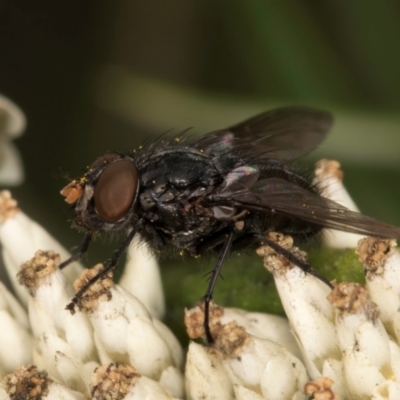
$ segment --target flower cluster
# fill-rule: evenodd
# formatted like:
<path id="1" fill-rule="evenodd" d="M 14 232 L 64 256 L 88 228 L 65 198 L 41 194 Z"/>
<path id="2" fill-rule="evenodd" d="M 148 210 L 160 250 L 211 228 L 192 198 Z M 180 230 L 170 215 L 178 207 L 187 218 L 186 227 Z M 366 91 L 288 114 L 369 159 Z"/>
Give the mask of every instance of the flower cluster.
<path id="1" fill-rule="evenodd" d="M 60 260 L 68 257 L 68 252 L 44 230 L 21 211 L 8 191 L 0 192 L 0 237 L 3 259 L 18 299 L 0 282 L 0 400 L 29 399 L 216 399 L 257 400 L 266 399 L 289 400 L 312 399 L 399 399 L 400 392 L 400 255 L 395 249 L 396 241 L 371 238 L 361 239 L 357 251 L 365 270 L 366 285 L 355 283 L 334 283 L 333 290 L 314 276 L 306 274 L 268 246 L 257 249 L 266 267 L 273 275 L 287 318 L 212 305 L 210 311 L 210 329 L 214 343 L 202 345 L 196 338 L 204 338 L 204 316 L 203 303 L 185 312 L 185 322 L 191 342 L 185 356 L 181 345 L 167 326 L 161 322 L 165 308 L 160 276 L 156 261 L 143 244 L 133 243 L 129 249 L 128 265 L 118 285 L 113 282 L 111 273 L 105 274 L 80 297 L 73 314 L 65 308 L 75 293 L 103 269 L 102 263 L 85 270 L 78 262 L 61 271 L 58 267 Z M 333 190 L 337 201 L 354 209 L 342 185 L 337 164 L 324 161 L 317 165 L 316 184 L 325 190 L 324 195 L 331 197 L 329 190 Z M 301 259 L 306 259 L 306 254 L 294 246 L 291 238 L 278 233 L 270 233 L 268 237 Z M 349 234 L 328 234 L 324 235 L 330 246 L 352 246 L 359 237 Z"/>

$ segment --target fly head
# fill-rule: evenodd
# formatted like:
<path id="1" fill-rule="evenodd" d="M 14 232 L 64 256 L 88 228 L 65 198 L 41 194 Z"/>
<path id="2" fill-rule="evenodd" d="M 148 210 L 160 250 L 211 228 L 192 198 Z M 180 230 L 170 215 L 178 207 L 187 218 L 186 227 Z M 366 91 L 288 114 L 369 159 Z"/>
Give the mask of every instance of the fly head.
<path id="1" fill-rule="evenodd" d="M 121 154 L 111 153 L 100 157 L 91 165 L 86 173 L 78 180 L 74 180 L 61 190 L 61 194 L 66 197 L 65 201 L 74 206 L 75 216 L 72 224 L 90 233 L 120 230 L 132 224 L 135 219 L 134 211 L 139 189 L 139 172 L 133 160 L 129 157 Z"/>

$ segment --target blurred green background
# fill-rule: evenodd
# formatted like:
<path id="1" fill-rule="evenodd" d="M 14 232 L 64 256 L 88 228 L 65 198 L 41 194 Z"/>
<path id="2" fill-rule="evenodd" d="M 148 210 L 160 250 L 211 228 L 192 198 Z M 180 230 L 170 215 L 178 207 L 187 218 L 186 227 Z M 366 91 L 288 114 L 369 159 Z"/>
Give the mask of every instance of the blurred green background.
<path id="1" fill-rule="evenodd" d="M 334 157 L 343 164 L 346 185 L 363 212 L 400 226 L 400 112 L 400 2 L 388 0 L 296 0 L 204 1 L 174 0 L 36 1 L 0 0 L 0 92 L 12 99 L 25 111 L 29 122 L 26 134 L 16 142 L 22 154 L 26 170 L 26 182 L 12 191 L 22 208 L 54 234 L 69 248 L 80 242 L 81 235 L 69 228 L 69 211 L 59 193 L 69 177 L 78 177 L 85 166 L 105 151 L 130 149 L 151 135 L 158 136 L 167 130 L 193 127 L 200 133 L 224 127 L 261 111 L 278 106 L 296 104 L 326 108 L 334 113 L 337 123 L 327 142 L 309 158 L 309 162 L 322 157 Z M 96 245 L 89 259 L 89 264 L 108 257 L 115 245 Z"/>

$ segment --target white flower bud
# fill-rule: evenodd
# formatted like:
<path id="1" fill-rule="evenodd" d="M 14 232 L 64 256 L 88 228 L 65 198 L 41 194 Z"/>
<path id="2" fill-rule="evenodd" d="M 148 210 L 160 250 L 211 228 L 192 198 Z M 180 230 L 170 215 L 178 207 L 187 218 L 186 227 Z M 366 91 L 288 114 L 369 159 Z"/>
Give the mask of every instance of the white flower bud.
<path id="1" fill-rule="evenodd" d="M 257 250 L 258 254 L 264 257 L 264 266 L 273 273 L 275 282 L 285 311 L 297 340 L 310 376 L 314 379 L 321 375 L 324 360 L 332 357 L 340 359 L 340 353 L 337 341 L 334 323 L 334 314 L 333 309 L 326 298 L 330 291 L 329 287 L 314 276 L 305 273 L 298 267 L 288 262 L 284 256 L 278 254 L 266 245 Z M 287 248 L 291 248 L 291 243 L 288 237 L 271 233 L 269 237 Z M 297 258 L 304 260 L 305 254 L 294 248 L 290 250 Z"/>
<path id="2" fill-rule="evenodd" d="M 177 399 L 166 391 L 156 382 L 140 374 L 130 365 L 119 365 L 111 364 L 109 365 L 102 365 L 96 369 L 92 377 L 91 390 L 93 400 L 113 399 L 136 400 L 166 400 Z"/>
<path id="3" fill-rule="evenodd" d="M 56 382 L 50 377 L 46 371 L 41 371 L 35 366 L 32 365 L 27 367 L 21 367 L 5 377 L 2 385 L 6 393 L 9 395 L 9 399 L 23 399 L 28 400 L 32 399 L 53 400 L 84 400 L 87 398 L 82 394 L 72 390 Z"/>
<path id="4" fill-rule="evenodd" d="M 364 353 L 369 360 L 379 368 L 386 368 L 390 363 L 389 338 L 381 322 L 378 318 L 379 312 L 375 303 L 370 301 L 365 287 L 359 284 L 342 282 L 336 286 L 328 298 L 334 306 L 337 315 L 336 320 L 337 334 L 340 347 L 343 351 L 356 347 L 358 352 Z"/>
<path id="5" fill-rule="evenodd" d="M 225 311 L 221 307 L 212 306 L 210 310 L 210 330 L 215 342 L 207 350 L 219 358 L 227 373 L 233 385 L 240 385 L 263 394 L 264 398 L 279 399 L 292 399 L 296 393 L 301 393 L 304 385 L 308 379 L 305 369 L 301 362 L 282 346 L 269 340 L 265 340 L 248 334 L 243 327 L 239 326 L 235 320 L 225 324 L 221 323 Z M 204 316 L 201 306 L 186 312 L 185 321 L 190 336 L 202 335 Z M 279 369 L 279 379 L 276 379 L 276 373 Z"/>
<path id="6" fill-rule="evenodd" d="M 142 302 L 153 317 L 160 319 L 164 316 L 165 310 L 165 306 L 164 293 L 162 285 L 161 276 L 157 260 L 144 242 L 140 242 L 140 238 L 136 237 L 128 248 L 128 255 L 127 260 L 122 277 L 119 281 L 119 285 L 135 296 Z"/>
<path id="7" fill-rule="evenodd" d="M 241 348 L 235 348 L 234 352 L 235 356 L 229 356 L 223 359 L 223 364 L 229 375 L 232 383 L 242 385 L 250 389 L 257 388 L 263 394 L 264 398 L 279 399 L 290 399 L 299 391 L 301 392 L 304 385 L 307 381 L 307 375 L 304 367 L 300 361 L 278 344 L 249 335 Z M 229 326 L 230 331 L 229 336 L 232 337 L 232 326 Z M 276 372 L 279 371 L 279 379 L 276 379 Z M 236 345 L 237 339 L 234 339 Z"/>
<path id="8" fill-rule="evenodd" d="M 336 202 L 352 211 L 359 211 L 356 205 L 349 195 L 342 182 L 343 178 L 343 172 L 340 168 L 340 164 L 336 161 L 334 161 L 323 159 L 316 163 L 314 183 L 320 191 L 320 194 L 325 197 Z M 339 231 L 330 229 L 324 229 L 323 242 L 327 247 L 336 248 L 349 248 L 356 247 L 358 242 L 363 236 L 352 233 Z"/>
<path id="9" fill-rule="evenodd" d="M 378 306 L 380 313 L 379 317 L 390 334 L 395 337 L 400 344 L 400 254 L 395 249 L 396 241 L 392 239 L 367 238 L 360 241 L 356 252 L 359 256 L 360 260 L 364 265 L 364 269 L 366 273 L 366 283 L 371 300 L 375 302 Z"/>
<path id="10" fill-rule="evenodd" d="M 141 302 L 132 295 L 119 286 L 114 284 L 112 280 L 112 272 L 108 274 L 93 284 L 77 302 L 79 309 L 87 313 L 94 328 L 95 341 L 99 352 L 100 358 L 103 363 L 110 361 L 134 365 L 138 372 L 154 379 L 158 380 L 165 369 L 171 365 L 177 367 L 175 361 L 181 360 L 182 356 L 180 348 L 177 341 L 172 342 L 170 333 L 163 335 L 158 332 L 165 332 L 168 328 L 160 328 L 160 322 L 156 323 L 157 329 L 151 317 Z M 90 270 L 85 270 L 80 278 L 75 284 L 76 291 L 84 286 L 88 280 L 102 271 L 104 267 L 100 264 Z M 175 351 L 179 354 L 172 355 L 171 351 Z"/>
<path id="11" fill-rule="evenodd" d="M 362 285 L 343 282 L 336 286 L 328 298 L 335 307 L 336 315 L 336 324 L 339 344 L 343 353 L 343 364 L 350 397 L 365 396 L 370 396 L 376 386 L 393 377 L 394 373 L 391 364 L 391 346 L 389 338 L 381 322 L 378 318 L 379 313 L 375 304 L 369 300 L 367 291 Z"/>
<path id="12" fill-rule="evenodd" d="M 254 312 L 250 312 L 235 308 L 224 308 L 223 314 L 221 317 L 221 323 L 226 324 L 232 321 L 235 321 L 247 331 L 245 332 L 263 339 L 268 339 L 283 346 L 298 358 L 301 358 L 300 350 L 290 329 L 287 319 L 276 315 Z"/>
<path id="13" fill-rule="evenodd" d="M 64 248 L 39 225 L 28 217 L 17 207 L 17 203 L 11 196 L 10 191 L 2 191 L 0 194 L 0 242 L 2 246 L 2 252 L 3 260 L 14 289 L 21 301 L 27 304 L 27 293 L 18 285 L 15 277 L 19 270 L 22 263 L 31 258 L 34 253 L 39 249 L 46 249 L 55 251 L 61 255 L 62 259 L 68 258 L 69 254 Z M 79 263 L 74 263 L 65 270 L 65 274 L 71 282 L 83 268 Z"/>
<path id="14" fill-rule="evenodd" d="M 95 352 L 92 334 L 92 328 L 87 318 L 81 314 L 74 317 L 66 308 L 73 294 L 72 288 L 58 267 L 60 260 L 59 256 L 52 251 L 48 252 L 37 251 L 35 257 L 23 264 L 18 275 L 19 282 L 27 288 L 30 294 L 29 303 L 29 316 L 34 336 L 39 337 L 48 334 L 60 337 L 80 360 L 87 361 L 93 358 Z"/>

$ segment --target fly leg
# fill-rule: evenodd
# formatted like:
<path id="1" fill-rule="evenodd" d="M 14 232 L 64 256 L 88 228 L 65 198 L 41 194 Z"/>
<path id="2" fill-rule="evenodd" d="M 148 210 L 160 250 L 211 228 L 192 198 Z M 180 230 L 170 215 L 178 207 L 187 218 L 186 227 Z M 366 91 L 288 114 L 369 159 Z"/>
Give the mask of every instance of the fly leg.
<path id="1" fill-rule="evenodd" d="M 213 269 L 207 290 L 203 298 L 204 302 L 204 328 L 206 339 L 208 344 L 215 343 L 211 333 L 209 323 L 209 308 L 216 282 L 217 279 L 221 271 L 224 262 L 232 246 L 233 240 L 234 231 L 232 230 L 228 235 L 227 239 L 224 244 L 221 250 L 217 261 Z"/>
<path id="2" fill-rule="evenodd" d="M 72 314 L 75 312 L 75 307 L 79 300 L 92 285 L 96 282 L 100 280 L 108 274 L 112 270 L 116 267 L 122 255 L 126 251 L 138 230 L 138 229 L 141 224 L 140 220 L 136 225 L 134 229 L 132 229 L 120 247 L 113 253 L 112 257 L 108 261 L 108 265 L 101 271 L 96 275 L 89 280 L 74 296 L 71 301 L 66 307 Z"/>
<path id="3" fill-rule="evenodd" d="M 311 265 L 295 256 L 295 255 L 288 250 L 284 248 L 274 241 L 264 236 L 258 236 L 260 241 L 265 244 L 272 248 L 275 252 L 285 257 L 288 261 L 297 266 L 303 271 L 307 274 L 314 276 L 321 281 L 327 285 L 332 289 L 334 288 L 330 281 L 321 275 L 314 271 Z"/>
<path id="4" fill-rule="evenodd" d="M 73 262 L 80 260 L 86 253 L 87 251 L 92 238 L 92 233 L 86 233 L 82 242 L 77 252 L 69 257 L 68 259 L 59 264 L 59 269 L 63 269 L 64 268 Z"/>

